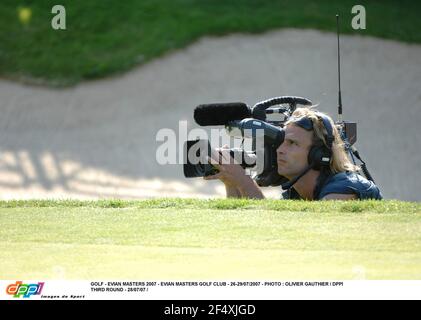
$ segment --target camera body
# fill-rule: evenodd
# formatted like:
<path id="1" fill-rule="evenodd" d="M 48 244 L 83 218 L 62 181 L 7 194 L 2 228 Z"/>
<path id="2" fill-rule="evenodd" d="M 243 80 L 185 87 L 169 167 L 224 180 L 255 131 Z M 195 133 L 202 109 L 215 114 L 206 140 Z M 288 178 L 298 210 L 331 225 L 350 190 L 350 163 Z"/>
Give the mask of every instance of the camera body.
<path id="1" fill-rule="evenodd" d="M 232 148 L 224 151 L 228 153 L 234 160 L 244 168 L 254 168 L 253 171 L 257 173 L 253 178 L 257 182 L 259 186 L 277 186 L 286 181 L 285 178 L 277 174 L 277 160 L 276 149 L 284 142 L 285 131 L 281 128 L 262 121 L 251 118 L 230 122 L 225 128 L 229 135 L 238 138 L 252 138 L 252 150 L 247 151 L 242 148 Z M 211 154 L 211 147 L 209 141 L 205 140 L 191 140 L 186 142 L 184 149 L 186 162 L 183 168 L 185 177 L 190 178 L 212 175 L 218 172 L 216 168 L 208 161 Z"/>

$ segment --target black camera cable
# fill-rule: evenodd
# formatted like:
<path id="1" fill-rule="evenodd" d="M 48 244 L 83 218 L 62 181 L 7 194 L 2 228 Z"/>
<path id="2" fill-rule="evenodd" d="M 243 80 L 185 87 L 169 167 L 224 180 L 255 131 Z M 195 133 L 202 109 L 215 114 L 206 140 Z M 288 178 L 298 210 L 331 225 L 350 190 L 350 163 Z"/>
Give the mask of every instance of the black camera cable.
<path id="1" fill-rule="evenodd" d="M 361 158 L 358 151 L 355 147 L 351 146 L 352 153 L 361 163 L 361 165 L 360 166 L 363 172 L 367 179 L 375 183 L 375 182 L 373 178 L 369 172 L 366 164 Z"/>
<path id="2" fill-rule="evenodd" d="M 301 178 L 311 169 L 312 169 L 312 165 L 308 165 L 304 171 L 300 174 L 291 180 L 285 183 L 281 184 L 283 190 L 286 190 L 291 189 L 294 184 Z"/>

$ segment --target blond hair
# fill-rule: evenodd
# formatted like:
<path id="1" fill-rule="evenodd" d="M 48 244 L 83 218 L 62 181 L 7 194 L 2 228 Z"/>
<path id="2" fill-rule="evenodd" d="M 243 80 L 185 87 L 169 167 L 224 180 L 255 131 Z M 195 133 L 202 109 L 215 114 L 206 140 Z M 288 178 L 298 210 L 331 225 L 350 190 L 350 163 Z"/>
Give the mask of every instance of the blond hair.
<path id="1" fill-rule="evenodd" d="M 354 172 L 359 170 L 359 167 L 351 162 L 345 150 L 343 141 L 340 136 L 337 128 L 334 124 L 332 119 L 326 113 L 322 113 L 330 122 L 333 129 L 333 135 L 334 139 L 332 143 L 332 149 L 331 147 L 332 155 L 330 165 L 331 171 L 335 174 L 341 172 L 350 171 Z M 327 132 L 322 119 L 316 114 L 322 114 L 313 107 L 310 107 L 308 108 L 297 108 L 292 115 L 292 119 L 288 120 L 285 125 L 292 124 L 294 123 L 294 119 L 305 117 L 312 121 L 313 125 L 313 146 L 319 146 L 323 145 L 328 147 L 326 142 Z"/>

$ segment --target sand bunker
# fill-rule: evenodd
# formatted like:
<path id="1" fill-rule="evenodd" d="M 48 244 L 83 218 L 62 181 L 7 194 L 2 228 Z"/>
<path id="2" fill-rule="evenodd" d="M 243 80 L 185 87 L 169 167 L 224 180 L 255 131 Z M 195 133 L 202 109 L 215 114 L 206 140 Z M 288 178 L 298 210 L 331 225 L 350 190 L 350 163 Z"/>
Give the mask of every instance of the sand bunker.
<path id="1" fill-rule="evenodd" d="M 156 133 L 162 128 L 178 129 L 178 120 L 187 120 L 189 129 L 196 127 L 192 117 L 193 108 L 200 103 L 242 101 L 251 104 L 273 96 L 292 95 L 304 96 L 319 104 L 319 108 L 336 118 L 337 92 L 336 51 L 336 39 L 334 34 L 315 31 L 281 30 L 258 35 L 232 35 L 221 38 L 204 38 L 184 50 L 177 51 L 118 77 L 92 82 L 86 82 L 72 88 L 56 89 L 26 86 L 0 79 L 0 199 L 55 198 L 119 198 L 178 197 L 224 197 L 224 188 L 219 181 L 206 182 L 199 179 L 185 180 L 181 165 L 160 166 L 155 159 L 156 150 L 160 143 L 155 141 Z M 395 198 L 405 200 L 421 200 L 421 175 L 419 167 L 421 160 L 421 46 L 356 36 L 342 36 L 342 81 L 345 119 L 358 121 L 358 148 L 367 162 L 371 172 L 386 198 Z M 268 196 L 278 197 L 281 190 L 271 187 L 265 191 Z"/>

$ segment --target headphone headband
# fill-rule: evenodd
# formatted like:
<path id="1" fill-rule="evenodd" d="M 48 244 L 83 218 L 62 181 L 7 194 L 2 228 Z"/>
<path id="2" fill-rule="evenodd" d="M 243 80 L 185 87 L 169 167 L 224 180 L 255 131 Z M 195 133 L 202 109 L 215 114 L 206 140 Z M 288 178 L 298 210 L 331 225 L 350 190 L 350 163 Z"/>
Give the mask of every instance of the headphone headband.
<path id="1" fill-rule="evenodd" d="M 316 111 L 316 116 L 320 119 L 321 119 L 326 130 L 327 131 L 326 142 L 328 149 L 331 150 L 332 148 L 333 143 L 334 139 L 333 132 L 333 128 L 330 121 L 329 120 L 324 114 L 317 112 Z M 292 123 L 296 124 L 297 125 L 306 130 L 313 130 L 314 128 L 313 123 L 311 119 L 305 116 L 298 118 L 292 118 Z"/>
<path id="2" fill-rule="evenodd" d="M 324 114 L 317 112 L 316 111 L 316 115 L 322 120 L 323 124 L 326 129 L 327 133 L 326 140 L 327 146 L 329 149 L 330 150 L 332 149 L 333 141 L 334 141 L 333 130 L 331 123 L 328 118 Z"/>

